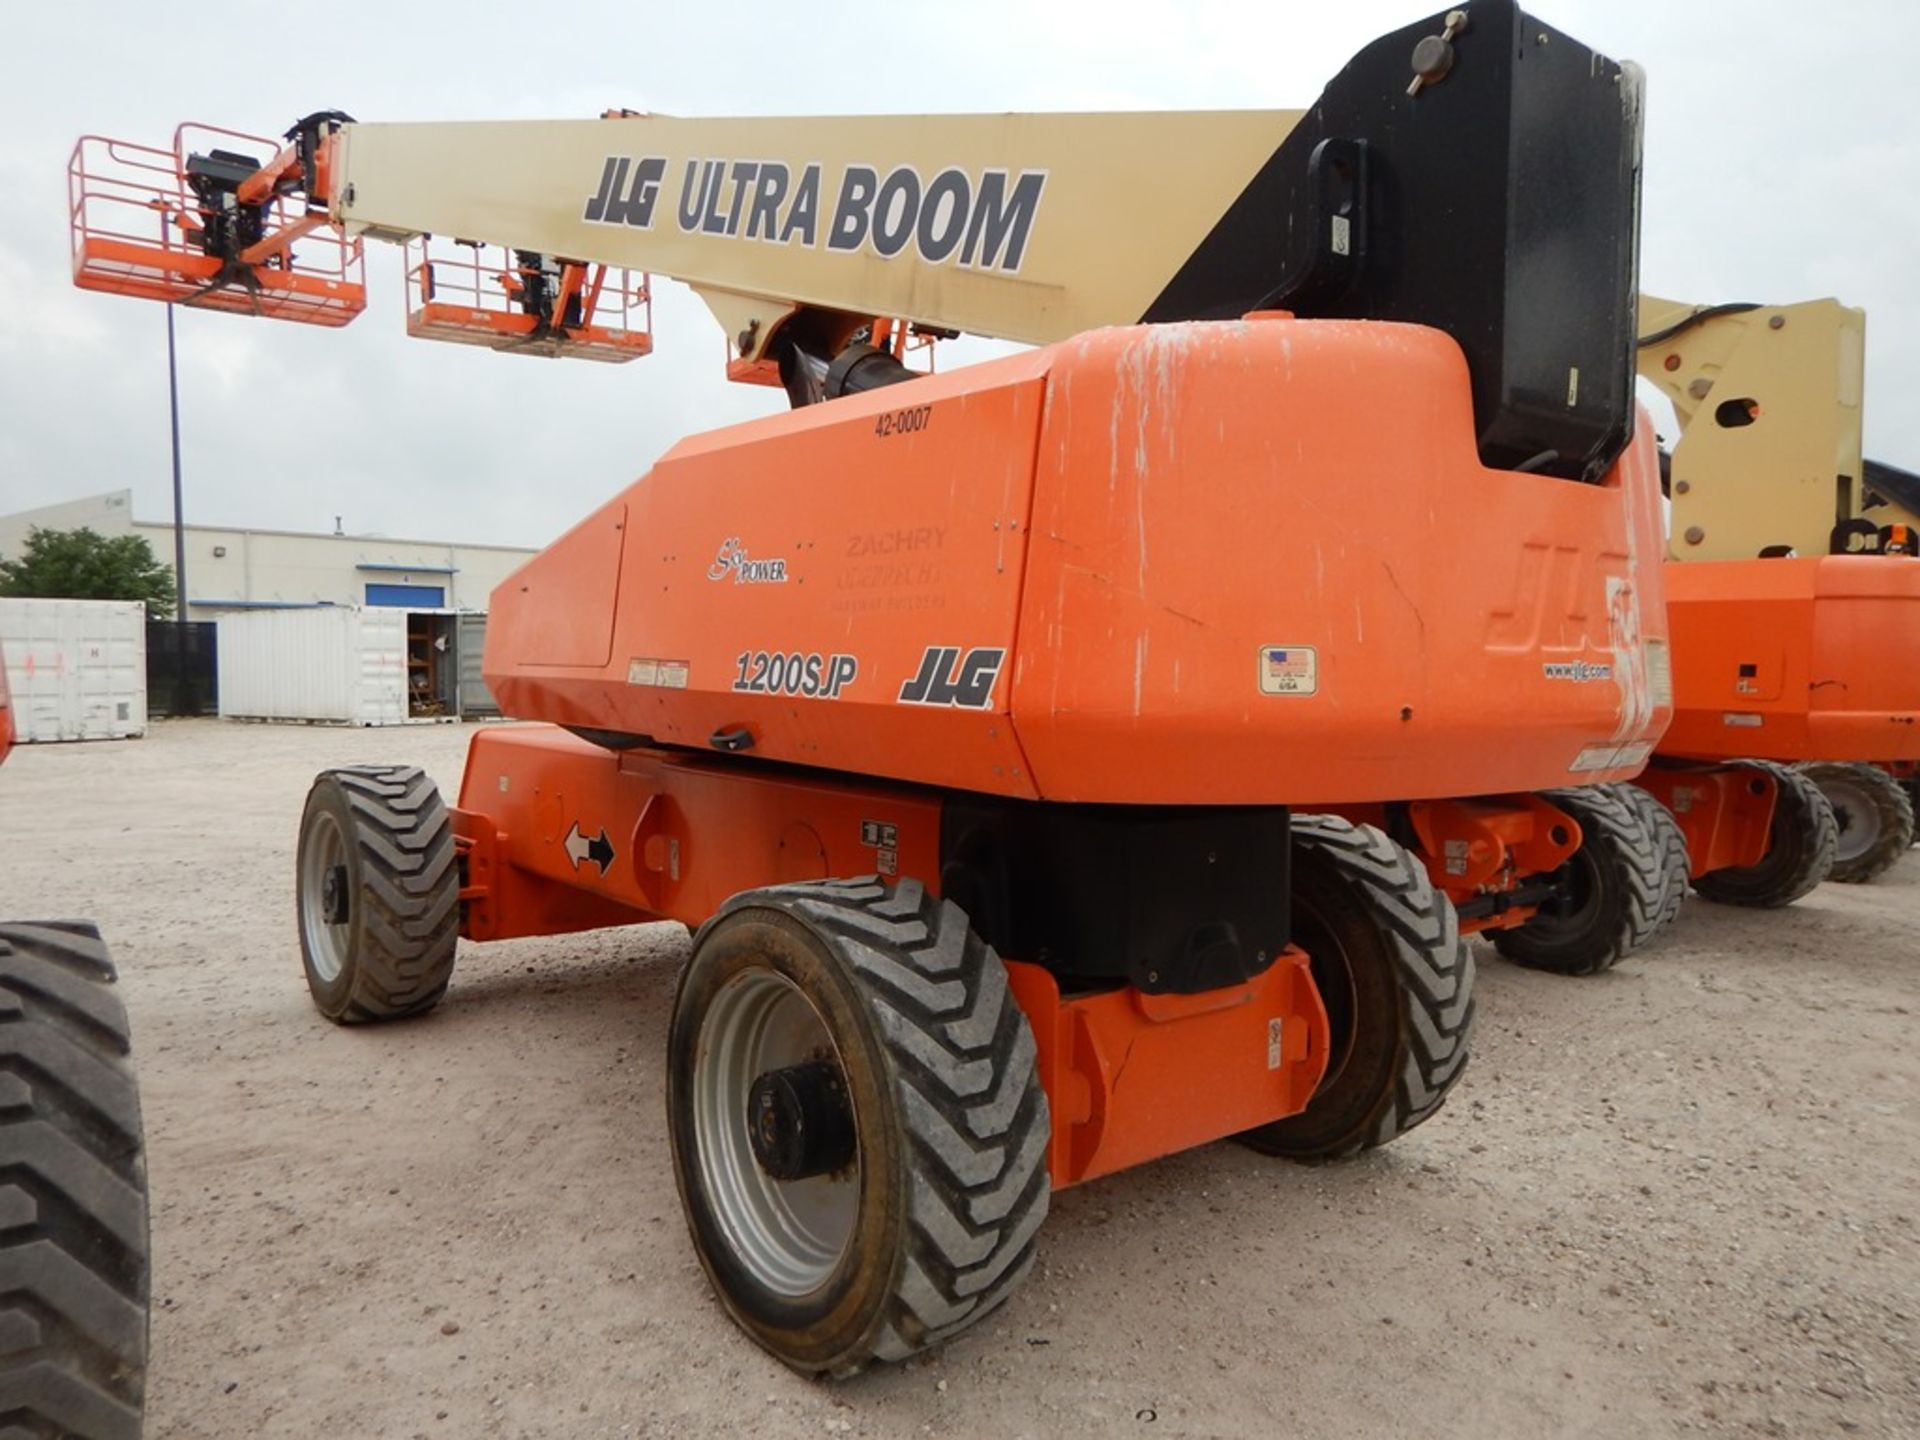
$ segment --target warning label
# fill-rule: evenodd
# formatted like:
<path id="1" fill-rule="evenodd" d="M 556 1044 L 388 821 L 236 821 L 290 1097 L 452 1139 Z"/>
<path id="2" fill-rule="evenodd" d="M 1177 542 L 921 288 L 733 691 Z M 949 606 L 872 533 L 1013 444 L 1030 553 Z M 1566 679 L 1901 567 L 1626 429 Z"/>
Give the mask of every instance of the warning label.
<path id="1" fill-rule="evenodd" d="M 1317 692 L 1317 653 L 1314 647 L 1278 645 L 1260 647 L 1258 665 L 1258 679 L 1261 692 L 1269 695 L 1310 696 Z"/>
<path id="2" fill-rule="evenodd" d="M 687 661 L 647 658 L 635 658 L 630 661 L 627 678 L 628 685 L 683 689 L 687 687 L 689 668 Z"/>
<path id="3" fill-rule="evenodd" d="M 1657 706 L 1671 706 L 1673 702 L 1673 683 L 1669 647 L 1665 640 L 1650 638 L 1645 643 L 1646 662 L 1649 687 L 1653 703 Z"/>
<path id="4" fill-rule="evenodd" d="M 1590 772 L 1610 769 L 1637 768 L 1645 764 L 1653 749 L 1652 742 L 1638 742 L 1624 745 L 1607 744 L 1587 746 L 1579 752 L 1569 767 L 1573 772 Z"/>

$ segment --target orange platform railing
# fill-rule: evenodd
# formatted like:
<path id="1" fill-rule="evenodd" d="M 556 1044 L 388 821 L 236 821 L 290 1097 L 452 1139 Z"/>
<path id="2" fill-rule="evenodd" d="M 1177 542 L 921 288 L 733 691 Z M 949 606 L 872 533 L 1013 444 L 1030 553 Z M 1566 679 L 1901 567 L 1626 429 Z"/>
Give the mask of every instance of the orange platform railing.
<path id="1" fill-rule="evenodd" d="M 204 147 L 230 149 L 269 162 L 281 148 L 274 140 L 204 125 L 186 124 L 176 129 L 172 151 L 94 135 L 81 137 L 67 167 L 73 278 L 84 289 L 334 327 L 346 324 L 365 308 L 364 261 L 360 241 L 321 221 L 302 195 L 267 200 L 257 241 L 247 247 L 245 264 L 211 253 L 204 239 L 213 216 L 187 180 L 187 158 Z"/>
<path id="2" fill-rule="evenodd" d="M 483 346 L 507 353 L 625 362 L 652 351 L 650 277 L 623 269 L 528 254 L 499 246 L 419 236 L 405 243 L 407 330 L 414 337 Z"/>

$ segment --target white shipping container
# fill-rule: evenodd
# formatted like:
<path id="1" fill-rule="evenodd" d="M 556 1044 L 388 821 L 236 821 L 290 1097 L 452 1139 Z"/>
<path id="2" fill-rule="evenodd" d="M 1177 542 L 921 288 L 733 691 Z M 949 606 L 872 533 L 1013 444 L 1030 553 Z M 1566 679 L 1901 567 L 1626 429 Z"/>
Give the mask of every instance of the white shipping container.
<path id="1" fill-rule="evenodd" d="M 463 719 L 499 718 L 502 710 L 482 675 L 487 617 L 486 612 L 461 612 L 458 617 L 457 628 L 459 711 Z"/>
<path id="2" fill-rule="evenodd" d="M 319 722 L 370 726 L 445 721 L 455 717 L 457 677 L 452 613 L 371 606 L 323 606 L 311 608 L 246 611 L 219 616 L 217 627 L 219 714 L 224 718 Z M 438 689 L 432 697 L 418 692 L 429 676 Z"/>
<path id="3" fill-rule="evenodd" d="M 145 733 L 147 722 L 145 606 L 138 602 L 21 598 L 0 598 L 0 640 L 19 738 L 25 743 L 138 737 Z"/>

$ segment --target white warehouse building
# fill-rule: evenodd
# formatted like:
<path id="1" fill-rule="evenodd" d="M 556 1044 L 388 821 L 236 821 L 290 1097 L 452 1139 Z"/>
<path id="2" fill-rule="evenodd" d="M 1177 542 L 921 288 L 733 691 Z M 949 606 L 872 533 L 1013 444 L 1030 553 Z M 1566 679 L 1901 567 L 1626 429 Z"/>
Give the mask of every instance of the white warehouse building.
<path id="1" fill-rule="evenodd" d="M 492 588 L 537 552 L 522 548 L 391 539 L 371 536 L 262 530 L 190 524 L 184 528 L 189 620 L 211 620 L 234 611 L 348 604 L 485 611 Z M 170 522 L 135 519 L 129 490 L 123 489 L 0 516 L 0 559 L 19 556 L 31 528 L 62 530 L 87 527 L 105 536 L 144 535 L 157 558 L 170 567 L 174 559 L 174 531 Z"/>

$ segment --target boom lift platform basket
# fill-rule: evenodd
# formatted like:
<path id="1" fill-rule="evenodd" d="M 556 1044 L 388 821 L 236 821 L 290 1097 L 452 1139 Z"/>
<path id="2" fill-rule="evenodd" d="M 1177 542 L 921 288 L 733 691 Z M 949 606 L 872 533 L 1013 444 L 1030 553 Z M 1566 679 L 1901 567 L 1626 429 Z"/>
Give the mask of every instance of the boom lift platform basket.
<path id="1" fill-rule="evenodd" d="M 257 157 L 283 154 L 277 141 L 189 121 L 176 129 L 170 151 L 90 134 L 79 139 L 68 164 L 68 205 L 74 282 L 83 289 L 331 327 L 345 326 L 366 307 L 362 241 L 328 225 L 324 205 L 305 194 L 277 193 L 274 169 Z M 236 193 L 268 202 L 254 209 L 230 203 Z"/>
<path id="2" fill-rule="evenodd" d="M 650 277 L 618 267 L 586 264 L 536 252 L 459 240 L 449 242 L 423 235 L 410 238 L 404 244 L 407 290 L 407 333 L 413 337 L 482 346 L 511 354 L 578 358 L 621 364 L 652 353 Z"/>

